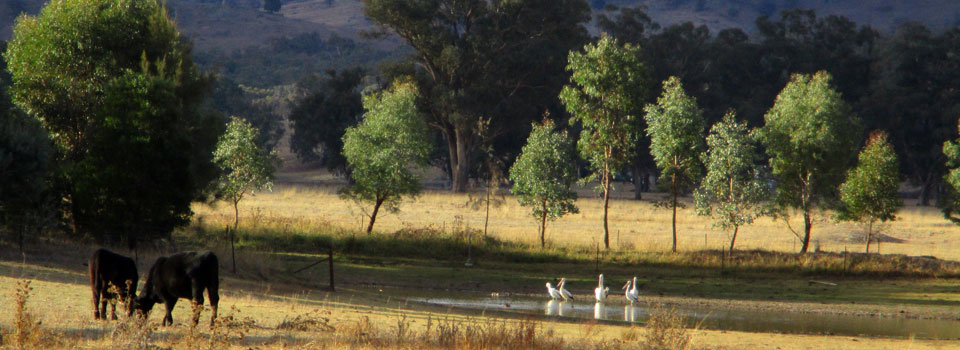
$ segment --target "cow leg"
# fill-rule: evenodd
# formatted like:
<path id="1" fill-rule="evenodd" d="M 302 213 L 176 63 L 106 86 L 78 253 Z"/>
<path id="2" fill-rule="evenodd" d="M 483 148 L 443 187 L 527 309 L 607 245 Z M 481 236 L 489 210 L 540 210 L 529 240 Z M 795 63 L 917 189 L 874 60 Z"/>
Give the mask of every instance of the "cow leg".
<path id="1" fill-rule="evenodd" d="M 101 300 L 100 292 L 96 286 L 94 286 L 93 289 L 93 296 L 94 316 L 95 320 L 99 320 L 101 318 L 100 307 L 100 298 Z"/>
<path id="2" fill-rule="evenodd" d="M 109 301 L 109 295 L 103 292 L 100 296 L 100 304 L 99 306 L 100 318 L 105 320 L 106 319 L 107 311 L 107 304 Z"/>
<path id="3" fill-rule="evenodd" d="M 164 301 L 166 309 L 166 312 L 162 322 L 162 326 L 173 325 L 172 311 L 177 303 L 177 297 L 168 298 Z"/>
<path id="4" fill-rule="evenodd" d="M 210 300 L 211 307 L 212 311 L 212 315 L 210 321 L 210 326 L 213 327 L 217 317 L 219 297 L 218 292 L 218 285 L 217 281 L 214 281 L 211 286 L 207 286 L 207 293 Z"/>
<path id="5" fill-rule="evenodd" d="M 197 325 L 199 321 L 200 313 L 202 310 L 204 304 L 203 287 L 197 280 L 193 280 L 192 283 L 192 294 L 193 307 L 196 308 L 193 315 L 193 324 Z"/>

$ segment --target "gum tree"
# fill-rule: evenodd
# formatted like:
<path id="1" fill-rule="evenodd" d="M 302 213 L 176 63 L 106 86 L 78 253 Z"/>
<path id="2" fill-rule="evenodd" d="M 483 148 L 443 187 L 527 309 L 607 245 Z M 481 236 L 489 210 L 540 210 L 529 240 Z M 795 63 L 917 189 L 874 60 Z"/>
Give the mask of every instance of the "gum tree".
<path id="1" fill-rule="evenodd" d="M 771 170 L 776 182 L 774 201 L 789 228 L 788 208 L 798 210 L 803 217 L 804 225 L 802 236 L 790 227 L 791 231 L 802 241 L 801 254 L 805 254 L 809 247 L 814 218 L 818 211 L 836 203 L 839 186 L 856 153 L 856 140 L 859 133 L 859 122 L 831 83 L 830 73 L 822 71 L 812 75 L 795 74 L 777 97 L 774 106 L 764 115 L 765 125 L 754 132 L 766 149 Z"/>
<path id="2" fill-rule="evenodd" d="M 677 251 L 676 215 L 680 193 L 693 187 L 702 175 L 702 165 L 700 155 L 704 148 L 704 136 L 705 122 L 694 98 L 687 96 L 678 78 L 670 77 L 663 84 L 663 92 L 655 104 L 651 104 L 646 107 L 647 134 L 651 139 L 651 152 L 658 167 L 661 171 L 659 184 L 669 190 L 671 196 L 670 205 L 673 211 L 672 218 L 673 252 Z"/>
<path id="3" fill-rule="evenodd" d="M 954 223 L 960 225 L 960 217 L 957 212 L 960 212 L 960 139 L 953 141 L 948 140 L 943 144 L 942 151 L 947 159 L 948 173 L 943 177 L 948 186 L 947 194 L 940 200 L 939 205 L 945 217 Z M 958 130 L 960 130 L 960 123 L 958 123 Z"/>
<path id="4" fill-rule="evenodd" d="M 865 147 L 859 153 L 857 166 L 849 171 L 845 181 L 840 187 L 840 196 L 843 206 L 838 215 L 839 220 L 858 222 L 865 227 L 866 239 L 866 253 L 870 252 L 870 245 L 876 224 L 897 219 L 895 213 L 904 205 L 898 194 L 900 180 L 898 159 L 892 145 L 888 142 L 886 133 L 881 131 L 875 131 L 870 136 Z"/>
<path id="5" fill-rule="evenodd" d="M 763 214 L 763 204 L 768 192 L 757 165 L 758 157 L 755 146 L 750 138 L 746 123 L 737 121 L 734 113 L 730 110 L 721 121 L 714 125 L 706 139 L 707 151 L 703 156 L 706 169 L 706 174 L 694 195 L 695 203 L 698 215 L 713 216 L 715 228 L 732 231 L 729 251 L 733 251 L 739 228 L 750 223 Z"/>
<path id="6" fill-rule="evenodd" d="M 567 70 L 571 71 L 570 84 L 563 87 L 559 97 L 572 117 L 571 122 L 580 124 L 583 128 L 577 147 L 582 157 L 590 161 L 591 174 L 582 181 L 598 181 L 603 200 L 603 219 L 604 246 L 609 249 L 608 213 L 612 176 L 630 160 L 637 140 L 642 132 L 642 104 L 648 92 L 648 71 L 641 61 L 640 48 L 629 44 L 622 46 L 613 38 L 604 35 L 596 44 L 587 44 L 582 51 L 570 51 Z"/>
<path id="7" fill-rule="evenodd" d="M 370 234 L 382 205 L 392 212 L 397 211 L 399 203 L 404 196 L 417 196 L 421 189 L 420 177 L 410 167 L 422 169 L 428 166 L 431 152 L 431 140 L 423 115 L 417 111 L 415 104 L 418 94 L 416 87 L 409 81 L 396 81 L 389 90 L 364 96 L 363 104 L 366 111 L 363 121 L 357 126 L 348 128 L 343 138 L 344 146 L 343 153 L 349 166 L 353 169 L 350 175 L 355 183 L 341 191 L 341 195 L 360 203 L 372 203 L 373 207 L 366 233 Z"/>
<path id="8" fill-rule="evenodd" d="M 124 242 L 135 249 L 137 240 L 167 239 L 174 228 L 188 223 L 192 214 L 190 203 L 204 198 L 217 176 L 217 170 L 210 160 L 222 126 L 220 118 L 204 109 L 204 97 L 209 93 L 211 78 L 199 71 L 192 61 L 189 44 L 182 40 L 175 25 L 159 1 L 121 0 L 55 0 L 48 3 L 37 16 L 23 16 L 18 19 L 5 55 L 12 78 L 11 97 L 18 107 L 41 122 L 55 144 L 54 180 L 62 191 L 63 217 L 69 221 L 75 233 L 102 241 Z"/>
<path id="9" fill-rule="evenodd" d="M 256 191 L 272 189 L 274 174 L 281 160 L 277 155 L 266 150 L 264 146 L 257 143 L 260 138 L 259 130 L 246 121 L 237 117 L 232 117 L 231 121 L 227 126 L 226 132 L 220 137 L 213 159 L 221 171 L 221 175 L 219 183 L 219 194 L 233 205 L 235 217 L 233 228 L 230 232 L 231 258 L 233 265 L 233 271 L 236 272 L 234 249 L 235 233 L 238 227 L 239 219 L 239 202 L 248 194 L 253 195 Z"/>
<path id="10" fill-rule="evenodd" d="M 554 220 L 568 213 L 577 213 L 578 209 L 575 203 L 578 194 L 570 189 L 571 185 L 577 181 L 577 168 L 574 160 L 576 156 L 574 146 L 567 136 L 567 131 L 554 132 L 554 123 L 546 118 L 540 125 L 535 123 L 525 146 L 509 172 L 509 178 L 514 183 L 512 191 L 522 206 L 530 207 L 532 216 L 540 221 L 540 236 L 541 248 L 545 247 L 545 229 L 547 220 Z"/>

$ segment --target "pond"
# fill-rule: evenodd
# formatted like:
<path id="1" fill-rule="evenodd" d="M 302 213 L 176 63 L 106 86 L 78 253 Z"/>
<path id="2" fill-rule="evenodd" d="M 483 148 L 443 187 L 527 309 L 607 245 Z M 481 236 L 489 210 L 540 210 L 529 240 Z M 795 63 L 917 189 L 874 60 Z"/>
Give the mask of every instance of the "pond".
<path id="1" fill-rule="evenodd" d="M 960 321 L 885 317 L 869 317 L 839 314 L 804 313 L 800 312 L 697 308 L 693 307 L 675 307 L 676 311 L 684 317 L 687 326 L 704 329 L 780 333 L 889 337 L 911 337 L 927 339 L 960 339 Z M 645 322 L 651 311 L 651 306 L 644 304 L 626 305 L 609 302 L 605 304 L 582 301 L 561 302 L 526 296 L 499 297 L 459 295 L 418 296 L 405 299 L 413 302 L 485 312 L 513 313 L 517 316 L 528 315 L 541 315 L 566 321 L 599 320 L 613 322 Z"/>

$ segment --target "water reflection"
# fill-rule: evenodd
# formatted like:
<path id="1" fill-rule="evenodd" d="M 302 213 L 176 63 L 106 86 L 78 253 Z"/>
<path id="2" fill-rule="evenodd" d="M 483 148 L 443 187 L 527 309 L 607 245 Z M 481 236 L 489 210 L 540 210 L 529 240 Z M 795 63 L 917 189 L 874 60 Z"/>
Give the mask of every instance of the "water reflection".
<path id="1" fill-rule="evenodd" d="M 558 315 L 559 315 L 559 303 L 555 300 L 551 300 L 546 303 L 545 311 L 545 315 L 551 316 Z"/>
<path id="2" fill-rule="evenodd" d="M 862 317 L 851 315 L 798 313 L 773 310 L 737 310 L 690 307 L 682 307 L 677 309 L 689 327 L 698 327 L 708 329 L 737 330 L 757 332 L 779 332 L 792 333 L 910 337 L 940 339 L 960 339 L 960 321 L 878 317 Z M 620 304 L 615 301 L 594 304 L 592 314 L 588 303 L 545 301 L 541 298 L 527 297 L 497 298 L 480 298 L 468 296 L 459 298 L 413 298 L 408 300 L 438 305 L 454 306 L 479 310 L 497 310 L 515 313 L 540 313 L 550 316 L 561 316 L 568 318 L 619 320 L 630 322 L 643 322 L 649 315 L 650 310 L 643 304 L 633 306 Z"/>
<path id="3" fill-rule="evenodd" d="M 628 305 L 624 307 L 624 321 L 631 322 L 635 322 L 636 320 L 636 310 L 633 305 Z"/>

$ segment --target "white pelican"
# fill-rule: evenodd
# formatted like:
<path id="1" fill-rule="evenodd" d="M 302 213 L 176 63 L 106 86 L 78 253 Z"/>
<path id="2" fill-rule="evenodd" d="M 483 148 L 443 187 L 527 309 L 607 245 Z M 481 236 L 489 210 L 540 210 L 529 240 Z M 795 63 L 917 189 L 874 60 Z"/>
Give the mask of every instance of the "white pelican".
<path id="1" fill-rule="evenodd" d="M 625 297 L 631 302 L 631 306 L 635 302 L 639 302 L 638 296 L 638 292 L 636 286 L 636 282 L 637 278 L 635 276 L 632 281 L 629 279 L 622 289 L 626 290 L 625 291 Z"/>
<path id="2" fill-rule="evenodd" d="M 552 300 L 558 300 L 562 299 L 562 297 L 560 293 L 557 289 L 552 286 L 550 282 L 547 282 L 546 285 L 548 292 L 549 295 Z"/>
<path id="3" fill-rule="evenodd" d="M 558 290 L 564 301 L 569 300 L 574 300 L 572 293 L 565 289 L 565 278 L 561 278 L 561 280 L 558 285 Z"/>
<path id="4" fill-rule="evenodd" d="M 597 302 L 600 303 L 604 301 L 609 291 L 609 287 L 604 287 L 604 279 L 603 274 L 599 274 L 599 280 L 598 287 L 595 288 L 595 297 Z"/>

